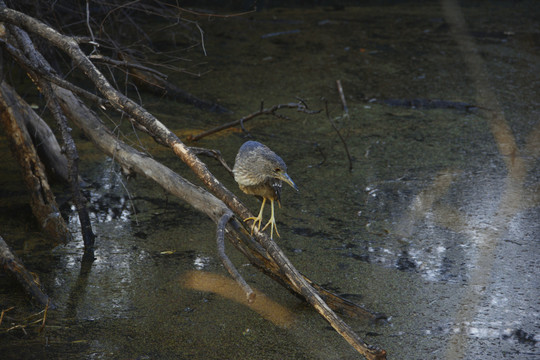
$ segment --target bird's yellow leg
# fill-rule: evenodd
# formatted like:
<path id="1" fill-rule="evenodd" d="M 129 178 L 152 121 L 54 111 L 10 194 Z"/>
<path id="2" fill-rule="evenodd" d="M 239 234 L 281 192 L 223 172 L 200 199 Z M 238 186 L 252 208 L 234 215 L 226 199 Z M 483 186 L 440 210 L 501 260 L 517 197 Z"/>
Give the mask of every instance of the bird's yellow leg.
<path id="1" fill-rule="evenodd" d="M 261 208 L 259 213 L 257 217 L 249 217 L 243 220 L 246 222 L 252 220 L 254 221 L 251 227 L 251 234 L 252 234 L 255 227 L 258 222 L 257 230 L 258 232 L 261 226 L 263 213 L 263 212 L 266 200 L 266 198 L 263 198 Z M 272 208 L 273 210 L 273 205 Z"/>
<path id="2" fill-rule="evenodd" d="M 263 227 L 262 231 L 264 231 L 270 224 L 271 232 L 271 240 L 273 237 L 273 231 L 275 228 L 277 236 L 279 237 L 280 236 L 276 225 L 274 214 L 274 202 L 275 201 L 271 200 L 271 217 L 267 224 Z"/>

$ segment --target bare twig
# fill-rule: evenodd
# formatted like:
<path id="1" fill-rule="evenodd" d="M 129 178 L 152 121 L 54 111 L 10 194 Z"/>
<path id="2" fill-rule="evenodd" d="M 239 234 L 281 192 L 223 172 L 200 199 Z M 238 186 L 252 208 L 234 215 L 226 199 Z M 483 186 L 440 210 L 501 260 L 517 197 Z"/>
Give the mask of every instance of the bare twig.
<path id="1" fill-rule="evenodd" d="M 46 322 L 48 312 L 50 301 L 50 299 L 47 303 L 45 308 L 43 312 L 43 317 L 41 325 L 39 329 L 38 328 L 38 332 L 42 332 L 44 330 Z"/>
<path id="2" fill-rule="evenodd" d="M 229 172 L 232 177 L 234 175 L 233 174 L 232 170 L 227 163 L 221 154 L 221 152 L 217 150 L 212 149 L 208 149 L 196 147 L 190 147 L 191 150 L 197 155 L 204 155 L 215 158 L 215 159 L 219 161 L 225 169 Z"/>
<path id="3" fill-rule="evenodd" d="M 256 11 L 256 9 L 243 12 L 234 14 L 215 14 L 213 13 L 196 11 L 184 8 L 178 7 L 174 7 L 177 9 L 181 12 L 183 12 L 198 16 L 205 17 L 227 18 L 233 17 L 237 17 L 246 15 L 252 13 Z"/>
<path id="4" fill-rule="evenodd" d="M 210 191 L 218 197 L 218 201 L 223 203 L 240 218 L 244 218 L 252 216 L 251 212 L 242 204 L 236 196 L 221 183 L 179 138 L 145 109 L 129 98 L 115 90 L 103 75 L 86 56 L 75 41 L 68 36 L 63 35 L 41 22 L 35 19 L 10 9 L 0 7 L 0 20 L 16 24 L 45 38 L 55 46 L 66 52 L 72 59 L 74 64 L 85 73 L 103 95 L 119 110 L 134 118 L 163 143 L 167 144 L 178 157 L 188 165 Z M 256 238 L 259 243 L 266 251 L 266 255 L 276 266 L 295 292 L 303 296 L 332 326 L 343 337 L 360 353 L 369 359 L 383 359 L 387 356 L 384 350 L 367 345 L 324 301 L 320 295 L 298 271 L 275 242 L 264 233 L 257 233 Z M 224 212 L 217 209 L 210 209 L 206 203 L 193 205 L 199 206 L 218 223 Z M 236 220 L 230 219 L 233 226 L 241 227 Z M 233 227 L 235 236 L 239 230 Z M 193 199 L 189 198 L 190 203 L 194 203 Z"/>
<path id="5" fill-rule="evenodd" d="M 5 315 L 5 313 L 6 313 L 14 309 L 15 307 L 13 306 L 7 309 L 3 309 L 0 314 L 0 326 L 2 323 L 3 319 Z"/>
<path id="6" fill-rule="evenodd" d="M 100 55 L 90 55 L 89 58 L 95 60 L 116 66 L 128 68 L 136 69 L 152 73 L 160 77 L 161 78 L 166 79 L 168 76 L 152 68 L 148 67 L 135 63 L 131 61 L 123 60 L 118 60 L 112 59 L 106 56 Z"/>
<path id="7" fill-rule="evenodd" d="M 50 71 L 38 66 L 28 59 L 21 51 L 0 38 L 0 42 L 6 49 L 18 62 L 27 71 L 35 73 L 46 80 L 71 91 L 78 95 L 91 101 L 102 107 L 108 104 L 106 100 L 77 86 L 73 85 L 73 83 L 66 81 L 55 75 Z"/>
<path id="8" fill-rule="evenodd" d="M 90 42 L 93 46 L 94 49 L 93 52 L 97 52 L 98 43 L 95 41 L 95 37 L 91 27 L 90 24 L 90 7 L 89 5 L 90 1 L 88 0 L 86 0 L 86 25 L 90 34 L 91 40 L 91 42 Z"/>
<path id="9" fill-rule="evenodd" d="M 283 109 L 297 109 L 297 111 L 302 112 L 308 114 L 316 114 L 321 112 L 321 110 L 312 111 L 308 109 L 304 102 L 301 100 L 297 103 L 291 103 L 275 105 L 270 108 L 263 108 L 263 103 L 262 103 L 259 111 L 255 112 L 235 121 L 229 122 L 206 131 L 196 135 L 191 135 L 186 139 L 189 141 L 197 141 L 205 137 L 223 130 L 236 126 L 240 125 L 243 131 L 247 132 L 243 126 L 243 123 L 252 119 L 258 116 L 265 115 L 271 115 L 283 119 L 290 119 L 282 114 L 277 113 L 278 110 Z"/>
<path id="10" fill-rule="evenodd" d="M 348 109 L 344 93 L 342 85 L 340 80 L 336 80 L 337 87 L 340 97 L 345 115 L 348 117 L 349 115 Z"/>
<path id="11" fill-rule="evenodd" d="M 341 134 L 335 123 L 329 114 L 328 105 L 327 101 L 325 101 L 325 108 L 327 117 L 333 128 L 336 132 L 338 136 L 343 144 L 345 149 L 349 164 L 349 171 L 352 171 L 353 166 L 351 157 L 347 144 L 345 140 Z"/>

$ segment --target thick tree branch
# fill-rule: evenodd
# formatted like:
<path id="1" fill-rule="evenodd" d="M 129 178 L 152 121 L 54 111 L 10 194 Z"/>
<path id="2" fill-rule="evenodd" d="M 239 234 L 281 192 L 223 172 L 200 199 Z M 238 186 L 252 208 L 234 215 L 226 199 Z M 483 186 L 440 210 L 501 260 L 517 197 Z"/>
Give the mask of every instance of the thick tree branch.
<path id="1" fill-rule="evenodd" d="M 12 23 L 38 34 L 69 55 L 76 67 L 80 68 L 89 78 L 108 101 L 117 109 L 124 112 L 145 128 L 162 143 L 170 147 L 196 174 L 212 192 L 241 218 L 247 218 L 251 215 L 248 209 L 227 189 L 213 176 L 207 168 L 180 139 L 146 110 L 122 94 L 115 90 L 82 51 L 71 37 L 65 36 L 33 18 L 7 8 L 0 8 L 0 20 Z M 385 351 L 367 345 L 348 325 L 343 322 L 322 299 L 318 293 L 294 267 L 274 241 L 265 234 L 257 232 L 256 237 L 261 246 L 265 249 L 269 257 L 275 262 L 294 290 L 300 294 L 359 352 L 369 359 L 383 359 L 386 355 Z M 220 210 L 219 218 L 224 214 Z"/>
<path id="2" fill-rule="evenodd" d="M 51 189 L 45 173 L 45 169 L 38 156 L 26 127 L 24 118 L 36 115 L 30 112 L 29 106 L 24 106 L 21 98 L 3 81 L 0 85 L 0 121 L 9 140 L 13 153 L 23 172 L 23 178 L 30 195 L 30 203 L 33 213 L 42 229 L 57 241 L 66 242 L 72 239 L 66 224 L 60 214 L 59 208 Z"/>
<path id="3" fill-rule="evenodd" d="M 60 128 L 68 164 L 68 180 L 70 184 L 72 193 L 72 199 L 77 211 L 81 226 L 81 231 L 85 247 L 85 252 L 93 253 L 95 235 L 93 233 L 89 216 L 86 206 L 86 200 L 80 191 L 78 169 L 78 164 L 79 158 L 75 143 L 71 135 L 71 131 L 54 95 L 53 97 L 51 85 L 43 78 L 39 77 L 33 72 L 32 77 L 37 84 L 39 89 L 47 100 L 47 105 L 50 111 Z M 27 58 L 33 62 L 33 67 L 39 67 L 47 70 L 52 73 L 53 71 L 47 61 L 35 48 L 27 33 L 13 25 L 9 25 L 9 34 L 16 39 L 18 45 L 23 51 Z"/>

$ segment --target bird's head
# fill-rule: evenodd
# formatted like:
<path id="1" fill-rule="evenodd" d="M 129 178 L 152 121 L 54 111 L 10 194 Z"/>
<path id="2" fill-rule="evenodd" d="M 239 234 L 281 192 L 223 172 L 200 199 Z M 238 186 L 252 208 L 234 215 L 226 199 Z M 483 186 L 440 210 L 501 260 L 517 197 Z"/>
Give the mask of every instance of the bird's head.
<path id="1" fill-rule="evenodd" d="M 298 188 L 287 173 L 287 170 L 285 166 L 279 166 L 282 164 L 277 163 L 273 163 L 271 167 L 269 169 L 269 173 L 273 174 L 271 176 L 277 179 L 281 180 L 285 182 L 295 189 L 298 192 Z"/>

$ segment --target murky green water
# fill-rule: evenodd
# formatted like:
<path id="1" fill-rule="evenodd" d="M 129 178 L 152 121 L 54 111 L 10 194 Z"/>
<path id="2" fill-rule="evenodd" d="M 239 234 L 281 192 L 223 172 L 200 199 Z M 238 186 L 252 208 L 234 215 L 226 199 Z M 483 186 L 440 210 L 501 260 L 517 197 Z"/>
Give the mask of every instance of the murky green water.
<path id="1" fill-rule="evenodd" d="M 253 138 L 264 143 L 283 157 L 300 192 L 285 187 L 282 208 L 278 210 L 279 243 L 298 269 L 313 280 L 369 308 L 390 315 L 387 325 L 345 319 L 367 341 L 386 349 L 391 359 L 538 359 L 539 305 L 540 206 L 538 198 L 540 141 L 538 90 L 540 67 L 539 6 L 530 0 L 517 3 L 484 3 L 461 7 L 468 28 L 461 34 L 453 2 L 403 3 L 393 6 L 350 7 L 343 11 L 293 9 L 264 11 L 237 18 L 201 22 L 208 56 L 194 48 L 188 55 L 192 63 L 178 63 L 192 71 L 213 70 L 201 78 L 175 75 L 179 84 L 195 94 L 212 98 L 234 111 L 233 115 L 217 115 L 149 96 L 143 98 L 147 108 L 182 137 L 259 110 L 261 100 L 266 107 L 302 98 L 314 109 L 323 108 L 327 99 L 330 115 L 346 139 L 354 166 L 350 172 L 344 147 L 324 113 L 312 115 L 283 110 L 290 120 L 267 117 L 245 123 Z M 88 188 L 97 240 L 96 262 L 81 270 L 82 240 L 51 249 L 33 225 L 18 178 L 1 173 L 0 232 L 32 271 L 36 272 L 59 309 L 50 313 L 45 330 L 37 335 L 35 327 L 6 331 L 9 326 L 5 319 L 0 328 L 1 359 L 47 359 L 353 359 L 358 355 L 314 311 L 250 266 L 232 247 L 227 252 L 251 285 L 293 314 L 293 324 L 278 326 L 260 313 L 216 293 L 194 290 L 184 284 L 187 274 L 216 273 L 227 277 L 216 253 L 213 223 L 141 177 L 127 181 L 112 164 L 80 139 L 84 178 L 92 185 Z M 13 307 L 13 323 L 36 311 L 16 284 L 0 275 L 0 309 Z M 199 141 L 196 146 L 219 149 L 230 164 L 246 135 L 231 131 Z M 170 153 L 143 138 L 143 143 L 156 158 L 193 180 L 186 167 Z M 205 159 L 212 171 L 256 213 L 260 203 L 242 194 L 227 173 L 215 162 Z M 440 108 L 390 106 L 387 100 L 438 99 L 457 105 Z M 16 168 L 6 150 L 5 139 L 0 137 L 2 170 Z M 344 116 L 335 81 L 340 79 L 349 105 L 349 116 Z M 164 32 L 161 47 L 174 46 L 179 37 Z M 477 53 L 471 53 L 466 45 L 473 43 Z M 463 109 L 458 103 L 474 105 Z"/>

